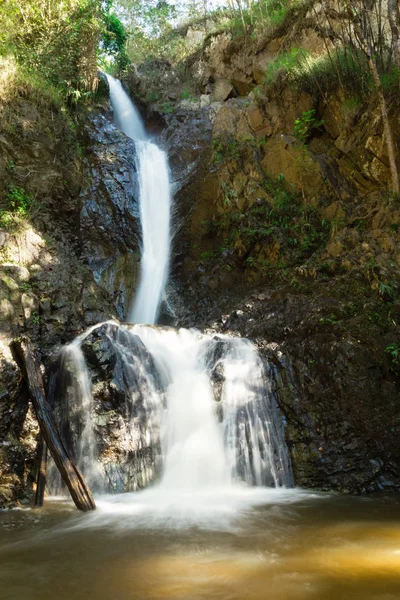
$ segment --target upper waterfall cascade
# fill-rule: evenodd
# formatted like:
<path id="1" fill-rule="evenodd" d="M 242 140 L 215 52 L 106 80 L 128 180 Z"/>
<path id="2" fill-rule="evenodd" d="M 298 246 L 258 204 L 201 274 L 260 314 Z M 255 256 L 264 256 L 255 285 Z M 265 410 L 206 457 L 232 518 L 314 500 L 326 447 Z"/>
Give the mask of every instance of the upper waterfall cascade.
<path id="1" fill-rule="evenodd" d="M 154 324 L 157 319 L 159 309 L 168 275 L 170 251 L 170 229 L 171 195 L 168 166 L 166 154 L 156 145 L 149 141 L 145 129 L 138 111 L 118 80 L 107 75 L 110 88 L 110 97 L 116 125 L 128 136 L 136 142 L 137 168 L 139 175 L 140 211 L 142 234 L 142 252 L 140 281 L 135 301 L 127 317 L 130 322 Z"/>
<path id="2" fill-rule="evenodd" d="M 140 188 L 140 209 L 142 232 L 141 276 L 136 298 L 128 320 L 132 325 L 109 322 L 92 327 L 64 349 L 58 374 L 52 385 L 60 399 L 58 413 L 65 436 L 74 445 L 77 461 L 95 491 L 135 491 L 157 482 L 152 489 L 154 498 L 164 497 L 172 492 L 180 497 L 203 497 L 210 490 L 229 490 L 228 498 L 239 482 L 248 486 L 286 487 L 292 485 L 291 465 L 284 438 L 283 423 L 278 409 L 277 370 L 261 359 L 254 345 L 247 340 L 220 335 L 206 335 L 194 330 L 154 327 L 167 280 L 170 252 L 170 224 L 171 202 L 167 155 L 148 139 L 138 112 L 118 81 L 108 75 L 115 123 L 135 141 L 137 166 Z M 174 495 L 173 505 L 179 504 Z"/>

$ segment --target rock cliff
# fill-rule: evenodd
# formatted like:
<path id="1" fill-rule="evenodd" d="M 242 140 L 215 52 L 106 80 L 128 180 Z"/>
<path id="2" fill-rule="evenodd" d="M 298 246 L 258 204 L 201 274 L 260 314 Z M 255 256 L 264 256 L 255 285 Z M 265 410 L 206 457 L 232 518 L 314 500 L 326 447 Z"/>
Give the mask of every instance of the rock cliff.
<path id="1" fill-rule="evenodd" d="M 44 361 L 56 347 L 70 341 L 80 332 L 92 324 L 103 321 L 115 315 L 123 318 L 131 299 L 139 261 L 139 232 L 135 157 L 133 144 L 115 128 L 99 107 L 91 113 L 79 114 L 75 123 L 64 115 L 57 106 L 42 102 L 28 90 L 19 97 L 2 103 L 3 117 L 0 134 L 1 157 L 0 168 L 2 190 L 0 245 L 0 358 L 2 366 L 0 377 L 0 506 L 26 499 L 32 491 L 36 445 L 37 425 L 21 386 L 19 376 L 8 347 L 12 338 L 26 333 L 40 350 Z M 17 211 L 25 198 L 26 208 L 21 216 Z"/>

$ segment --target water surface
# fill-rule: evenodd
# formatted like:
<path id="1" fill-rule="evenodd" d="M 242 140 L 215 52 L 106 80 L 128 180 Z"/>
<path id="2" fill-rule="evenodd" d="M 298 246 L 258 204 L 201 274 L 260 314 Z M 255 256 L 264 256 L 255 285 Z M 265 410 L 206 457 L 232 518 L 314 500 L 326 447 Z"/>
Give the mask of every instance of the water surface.
<path id="1" fill-rule="evenodd" d="M 229 511 L 229 499 L 221 495 L 217 510 L 204 497 L 190 515 L 188 502 L 186 517 L 183 510 L 169 511 L 173 497 L 166 500 L 166 511 L 152 504 L 151 492 L 100 500 L 98 512 L 80 515 L 68 502 L 50 501 L 43 510 L 21 510 L 0 513 L 0 600 L 315 600 L 398 600 L 400 596 L 400 499 L 392 497 L 350 498 L 292 492 L 274 495 L 272 490 L 265 499 L 246 507 L 245 498 L 236 502 L 236 509 Z"/>

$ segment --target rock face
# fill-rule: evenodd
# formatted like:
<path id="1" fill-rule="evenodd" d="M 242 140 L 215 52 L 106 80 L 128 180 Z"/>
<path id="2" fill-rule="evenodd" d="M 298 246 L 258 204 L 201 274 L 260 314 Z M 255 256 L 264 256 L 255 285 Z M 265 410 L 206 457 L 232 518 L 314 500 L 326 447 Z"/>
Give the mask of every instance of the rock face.
<path id="1" fill-rule="evenodd" d="M 190 69 L 202 97 L 180 101 L 176 92 L 169 90 L 162 115 L 147 111 L 152 132 L 163 130 L 160 141 L 168 151 L 175 194 L 175 232 L 169 302 L 175 324 L 243 335 L 253 340 L 272 368 L 270 374 L 286 424 L 286 432 L 297 486 L 359 493 L 400 488 L 398 436 L 400 419 L 398 346 L 399 342 L 400 210 L 397 198 L 385 192 L 389 174 L 380 113 L 373 99 L 349 106 L 337 92 L 317 101 L 311 94 L 285 86 L 259 100 L 251 90 L 263 80 L 270 64 L 282 48 L 282 34 L 254 48 L 223 34 L 208 37 L 199 60 L 193 60 Z M 138 264 L 137 181 L 133 146 L 101 113 L 95 112 L 86 121 L 81 160 L 66 124 L 54 131 L 49 115 L 24 98 L 17 109 L 17 126 L 0 131 L 0 185 L 2 208 L 11 184 L 23 186 L 26 172 L 32 173 L 30 192 L 41 201 L 40 208 L 18 231 L 0 230 L 1 361 L 0 414 L 0 505 L 9 504 L 30 494 L 37 431 L 7 348 L 10 338 L 26 331 L 48 356 L 51 347 L 70 341 L 80 331 L 113 315 L 124 316 L 136 281 Z M 138 357 L 151 370 L 151 359 L 138 340 L 119 340 L 116 331 L 100 327 L 83 344 L 93 383 L 93 427 L 111 490 L 141 488 L 159 474 L 160 444 L 157 434 L 150 440 Z M 294 28 L 292 38 L 303 49 L 317 49 L 322 42 L 308 25 L 301 30 Z M 294 136 L 296 122 L 312 109 L 320 125 L 310 127 L 304 140 Z M 79 411 L 79 395 L 72 394 L 72 376 L 67 380 L 65 400 L 56 407 L 61 421 L 62 406 L 70 406 L 72 416 Z M 157 66 L 167 87 L 178 85 L 179 77 L 164 60 Z M 72 417 L 64 431 L 67 441 L 76 442 L 82 431 Z M 212 378 L 217 399 L 223 375 L 211 365 Z M 397 107 L 390 114 L 397 140 Z M 120 367 L 121 361 L 131 361 L 128 378 Z M 119 341 L 127 350 L 127 356 L 115 351 Z"/>
<path id="2" fill-rule="evenodd" d="M 400 303 L 399 288 L 400 242 L 399 235 L 400 213 L 397 201 L 381 191 L 389 179 L 387 155 L 382 139 L 382 122 L 374 100 L 351 111 L 335 93 L 317 107 L 309 94 L 285 88 L 261 102 L 255 102 L 253 96 L 230 99 L 192 113 L 192 119 L 202 118 L 211 122 L 211 152 L 200 154 L 174 199 L 180 215 L 188 215 L 177 230 L 170 297 L 179 325 L 203 327 L 217 331 L 236 332 L 253 340 L 265 357 L 277 367 L 281 408 L 286 418 L 286 438 L 290 447 L 297 485 L 356 493 L 399 488 L 400 482 L 398 442 L 400 407 L 398 399 L 399 366 L 389 349 L 398 347 Z M 294 137 L 295 121 L 313 107 L 324 126 L 312 130 L 304 143 Z M 180 121 L 171 122 L 178 130 L 169 135 L 179 139 Z M 218 76 L 232 81 L 221 66 Z M 192 146 L 196 147 L 196 130 L 192 130 Z M 392 113 L 394 125 L 399 115 Z"/>
<path id="3" fill-rule="evenodd" d="M 398 418 L 397 379 L 385 359 L 384 350 L 392 336 L 381 334 L 383 339 L 376 338 L 378 329 L 366 327 L 361 315 L 354 315 L 353 319 L 347 320 L 342 303 L 335 295 L 333 281 L 328 288 L 314 283 L 312 292 L 302 293 L 283 287 L 278 291 L 257 290 L 237 302 L 235 310 L 226 313 L 212 326 L 226 332 L 235 332 L 254 341 L 263 355 L 276 369 L 276 384 L 279 391 L 279 405 L 286 418 L 285 437 L 290 449 L 296 484 L 304 487 L 358 493 L 397 488 L 399 484 Z M 353 284 L 362 297 L 365 283 L 361 279 Z M 341 294 L 348 296 L 349 288 L 342 287 Z M 330 317 L 321 317 L 329 311 Z M 219 314 L 216 306 L 212 311 Z"/>
<path id="4" fill-rule="evenodd" d="M 86 184 L 80 194 L 81 209 L 80 214 L 80 228 L 83 250 L 88 264 L 94 275 L 96 283 L 112 296 L 120 318 L 124 318 L 128 311 L 136 284 L 140 259 L 139 245 L 140 241 L 140 218 L 138 202 L 138 184 L 135 159 L 135 144 L 112 125 L 108 119 L 101 114 L 96 114 L 88 120 L 85 132 L 87 136 L 87 167 Z"/>
<path id="5" fill-rule="evenodd" d="M 138 336 L 115 324 L 105 324 L 93 331 L 82 343 L 82 352 L 88 368 L 87 375 L 91 388 L 90 406 L 85 406 L 84 391 L 80 382 L 76 362 L 62 354 L 53 365 L 50 380 L 54 409 L 65 443 L 74 450 L 76 459 L 83 463 L 83 471 L 93 487 L 101 491 L 116 492 L 130 491 L 144 488 L 159 476 L 161 467 L 161 446 L 159 425 L 163 408 L 164 383 L 160 378 L 152 357 Z M 97 472 L 92 472 L 94 462 L 100 465 Z"/>
<path id="6" fill-rule="evenodd" d="M 78 140 L 76 133 L 55 107 L 37 103 L 37 98 L 26 95 L 2 107 L 5 115 L 0 133 L 1 158 L 0 163 L 0 205 L 2 210 L 9 210 L 12 194 L 35 200 L 24 218 L 12 217 L 8 227 L 0 230 L 0 359 L 3 366 L 0 376 L 0 507 L 29 498 L 35 474 L 33 468 L 38 430 L 26 398 L 19 386 L 19 374 L 12 360 L 8 346 L 13 337 L 26 333 L 41 351 L 44 361 L 52 348 L 70 341 L 80 332 L 89 326 L 117 315 L 123 316 L 129 303 L 136 276 L 139 257 L 139 234 L 135 158 L 132 142 L 118 132 L 99 110 L 88 116 L 85 131 Z"/>

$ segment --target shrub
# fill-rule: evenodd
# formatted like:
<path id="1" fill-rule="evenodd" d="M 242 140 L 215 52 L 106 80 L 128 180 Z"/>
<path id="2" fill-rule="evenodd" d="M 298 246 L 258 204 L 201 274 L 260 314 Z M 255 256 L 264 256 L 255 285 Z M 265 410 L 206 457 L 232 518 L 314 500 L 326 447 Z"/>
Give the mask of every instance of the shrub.
<path id="1" fill-rule="evenodd" d="M 323 120 L 318 120 L 315 116 L 315 109 L 311 109 L 311 110 L 303 112 L 300 118 L 296 119 L 294 123 L 294 129 L 293 133 L 295 137 L 299 140 L 301 144 L 305 144 L 307 141 L 312 131 L 319 128 L 323 124 Z"/>
<path id="2" fill-rule="evenodd" d="M 33 202 L 33 197 L 22 188 L 11 185 L 6 196 L 6 208 L 0 210 L 0 227 L 8 229 L 13 229 L 21 223 L 23 219 L 27 217 L 31 209 Z"/>
<path id="3" fill-rule="evenodd" d="M 400 348 L 397 343 L 392 343 L 386 347 L 385 352 L 389 357 L 391 361 L 392 369 L 397 370 L 400 366 Z"/>

